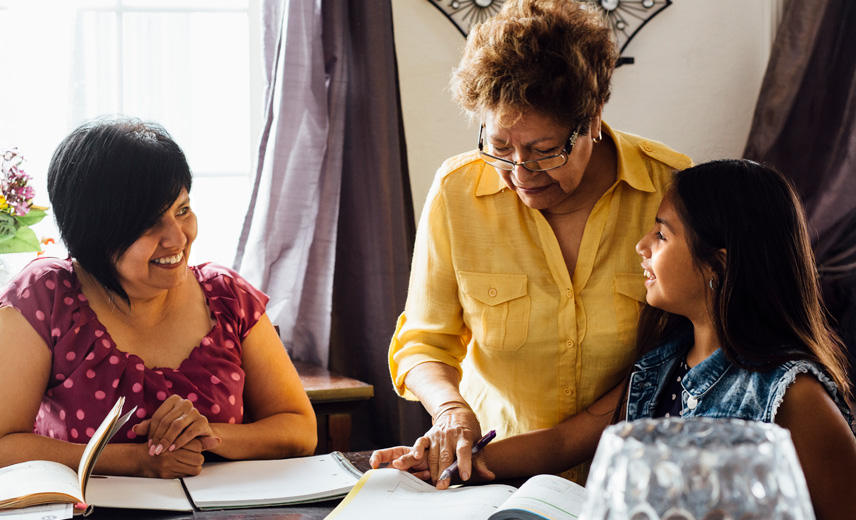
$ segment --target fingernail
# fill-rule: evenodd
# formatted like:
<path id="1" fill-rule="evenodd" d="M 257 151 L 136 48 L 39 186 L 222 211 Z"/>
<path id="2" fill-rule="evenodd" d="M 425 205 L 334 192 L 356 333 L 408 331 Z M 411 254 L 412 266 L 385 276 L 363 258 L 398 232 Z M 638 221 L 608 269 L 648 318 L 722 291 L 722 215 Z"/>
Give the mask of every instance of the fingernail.
<path id="1" fill-rule="evenodd" d="M 150 446 L 148 452 L 150 456 L 154 456 L 155 454 L 155 446 L 151 445 Z"/>
<path id="2" fill-rule="evenodd" d="M 160 443 L 156 448 L 155 450 L 155 454 L 158 455 L 163 451 L 163 447 Z"/>
<path id="3" fill-rule="evenodd" d="M 176 448 L 177 447 L 173 444 L 167 449 L 171 452 L 175 450 Z"/>
<path id="4" fill-rule="evenodd" d="M 152 441 L 150 438 L 147 442 L 149 446 L 152 446 Z"/>
<path id="5" fill-rule="evenodd" d="M 469 473 L 465 472 L 461 472 L 460 475 L 463 481 L 464 479 L 464 481 L 468 480 L 469 476 Z"/>

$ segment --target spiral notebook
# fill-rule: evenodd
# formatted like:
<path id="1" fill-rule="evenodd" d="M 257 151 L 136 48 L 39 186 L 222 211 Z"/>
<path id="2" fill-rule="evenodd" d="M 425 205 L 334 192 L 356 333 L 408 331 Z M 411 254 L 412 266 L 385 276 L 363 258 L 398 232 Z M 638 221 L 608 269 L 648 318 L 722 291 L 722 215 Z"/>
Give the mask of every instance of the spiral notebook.
<path id="1" fill-rule="evenodd" d="M 339 451 L 328 454 L 301 458 L 219 462 L 205 463 L 199 475 L 180 479 L 153 479 L 133 477 L 95 477 L 91 479 L 87 495 L 88 502 L 96 507 L 183 511 L 192 511 L 194 505 L 201 510 L 289 505 L 322 501 L 345 496 L 363 475 Z"/>

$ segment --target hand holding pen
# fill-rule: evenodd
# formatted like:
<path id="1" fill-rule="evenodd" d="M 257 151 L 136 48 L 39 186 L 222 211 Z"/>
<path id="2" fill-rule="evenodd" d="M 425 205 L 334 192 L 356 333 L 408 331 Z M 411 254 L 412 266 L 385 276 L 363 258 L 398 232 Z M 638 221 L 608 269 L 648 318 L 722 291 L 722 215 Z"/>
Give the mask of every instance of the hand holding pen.
<path id="1" fill-rule="evenodd" d="M 472 453 L 473 455 L 484 448 L 489 442 L 495 438 L 496 434 L 495 430 L 491 430 L 478 441 L 475 444 L 472 449 Z M 452 474 L 457 470 L 458 464 L 458 460 L 456 460 L 442 472 L 438 480 L 439 481 L 445 480 L 451 478 Z"/>

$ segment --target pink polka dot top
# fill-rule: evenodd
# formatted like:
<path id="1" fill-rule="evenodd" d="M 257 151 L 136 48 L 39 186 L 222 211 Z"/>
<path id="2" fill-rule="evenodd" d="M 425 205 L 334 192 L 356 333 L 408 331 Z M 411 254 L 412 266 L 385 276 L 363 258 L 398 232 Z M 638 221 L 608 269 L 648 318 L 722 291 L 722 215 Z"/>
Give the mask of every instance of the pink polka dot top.
<path id="1" fill-rule="evenodd" d="M 52 354 L 51 374 L 34 425 L 34 433 L 77 443 L 86 443 L 120 395 L 126 396 L 125 411 L 137 406 L 136 415 L 117 433 L 112 442 L 144 442 L 131 431 L 131 426 L 151 416 L 169 395 L 175 394 L 192 401 L 197 409 L 213 423 L 242 423 L 244 375 L 242 367 L 242 342 L 264 312 L 269 297 L 253 287 L 233 270 L 210 263 L 190 267 L 203 290 L 215 325 L 178 368 L 148 368 L 138 356 L 121 351 L 90 307 L 69 259 L 41 258 L 32 262 L 5 287 L 0 297 L 0 306 L 11 306 L 19 311 L 46 343 Z"/>

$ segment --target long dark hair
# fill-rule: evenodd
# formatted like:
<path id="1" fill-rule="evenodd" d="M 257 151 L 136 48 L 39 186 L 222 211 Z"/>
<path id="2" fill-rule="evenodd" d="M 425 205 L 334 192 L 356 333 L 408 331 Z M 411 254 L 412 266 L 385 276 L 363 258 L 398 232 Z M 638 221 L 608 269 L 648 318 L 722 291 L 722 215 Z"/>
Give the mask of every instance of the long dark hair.
<path id="1" fill-rule="evenodd" d="M 819 282 L 802 205 L 792 184 L 775 169 L 746 160 L 720 160 L 699 165 L 677 173 L 666 196 L 671 197 L 685 230 L 696 267 L 711 269 L 715 275 L 710 311 L 723 351 L 732 363 L 747 370 L 763 371 L 790 360 L 807 360 L 817 363 L 832 377 L 845 397 L 851 398 L 851 386 L 847 376 L 847 358 L 840 340 L 830 327 L 821 298 Z M 649 350 L 688 320 L 647 306 L 640 317 L 637 346 L 640 355 Z M 724 260 L 718 252 L 721 248 L 727 251 Z"/>
<path id="2" fill-rule="evenodd" d="M 155 123 L 126 118 L 101 118 L 83 124 L 62 141 L 55 151 L 47 172 L 48 193 L 62 239 L 72 257 L 106 289 L 128 302 L 128 297 L 119 280 L 115 262 L 145 231 L 153 226 L 178 197 L 182 189 L 191 190 L 192 175 L 184 154 L 164 128 Z"/>

